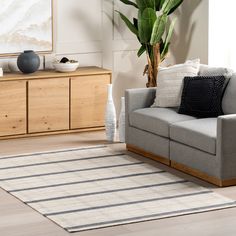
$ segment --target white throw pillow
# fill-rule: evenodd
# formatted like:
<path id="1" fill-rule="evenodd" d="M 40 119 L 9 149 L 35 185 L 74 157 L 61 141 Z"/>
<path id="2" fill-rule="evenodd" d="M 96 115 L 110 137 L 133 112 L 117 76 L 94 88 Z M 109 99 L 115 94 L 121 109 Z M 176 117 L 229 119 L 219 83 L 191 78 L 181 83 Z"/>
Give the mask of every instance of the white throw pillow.
<path id="1" fill-rule="evenodd" d="M 201 60 L 197 59 L 192 61 L 187 61 L 183 64 L 179 64 L 172 66 L 164 68 L 163 67 L 159 69 L 157 80 L 156 98 L 152 107 L 176 107 L 180 106 L 182 90 L 182 86 L 184 77 L 188 76 L 192 77 L 193 76 L 197 76 L 199 71 L 200 61 Z"/>

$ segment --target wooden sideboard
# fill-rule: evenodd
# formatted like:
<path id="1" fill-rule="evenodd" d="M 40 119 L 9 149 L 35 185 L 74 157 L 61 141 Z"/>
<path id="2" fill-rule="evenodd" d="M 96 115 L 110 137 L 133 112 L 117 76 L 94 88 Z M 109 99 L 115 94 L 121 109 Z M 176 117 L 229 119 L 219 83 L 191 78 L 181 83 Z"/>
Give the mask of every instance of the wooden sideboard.
<path id="1" fill-rule="evenodd" d="M 7 73 L 2 77 L 0 77 L 0 139 L 33 136 L 49 134 L 75 132 L 104 129 L 104 115 L 107 96 L 107 84 L 111 83 L 111 71 L 96 67 L 80 67 L 76 72 L 61 73 L 53 71 L 39 71 L 32 74 L 12 73 Z"/>

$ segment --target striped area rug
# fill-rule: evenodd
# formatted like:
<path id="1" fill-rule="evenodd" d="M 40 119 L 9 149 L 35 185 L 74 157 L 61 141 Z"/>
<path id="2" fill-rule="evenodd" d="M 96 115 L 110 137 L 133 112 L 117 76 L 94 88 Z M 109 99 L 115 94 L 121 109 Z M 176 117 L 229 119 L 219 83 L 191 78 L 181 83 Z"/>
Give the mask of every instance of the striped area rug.
<path id="1" fill-rule="evenodd" d="M 0 186 L 7 191 L 68 231 L 72 232 L 130 223 L 200 212 L 231 207 L 235 206 L 235 201 L 224 197 L 209 190 L 164 171 L 146 163 L 140 161 L 124 153 L 117 153 L 105 146 L 97 146 L 84 148 L 26 155 L 0 157 Z"/>

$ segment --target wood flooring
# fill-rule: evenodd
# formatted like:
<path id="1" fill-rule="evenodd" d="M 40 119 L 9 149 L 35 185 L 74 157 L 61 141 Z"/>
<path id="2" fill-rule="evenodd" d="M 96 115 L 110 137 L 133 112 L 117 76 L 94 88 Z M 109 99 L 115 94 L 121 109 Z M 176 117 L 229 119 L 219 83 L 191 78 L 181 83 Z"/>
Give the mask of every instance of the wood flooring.
<path id="1" fill-rule="evenodd" d="M 97 230 L 93 230 L 70 234 L 60 227 L 0 188 L 0 236 L 90 236 L 178 236 L 183 236 L 187 235 L 196 236 L 236 236 L 236 208 L 215 211 L 197 214 L 175 217 L 164 219 L 145 222 L 105 228 Z M 62 149 L 69 148 L 101 144 L 107 143 L 103 130 L 96 132 L 90 132 L 75 134 L 70 134 L 50 136 L 5 140 L 0 141 L 0 156 Z M 175 174 L 191 180 L 203 186 L 208 187 L 221 194 L 232 198 L 236 200 L 236 187 L 219 188 L 177 171 L 148 159 L 132 154 L 136 158 L 140 159 L 162 168 Z M 112 149 L 119 150 L 125 150 L 125 145 L 117 142 L 114 144 L 108 144 Z"/>

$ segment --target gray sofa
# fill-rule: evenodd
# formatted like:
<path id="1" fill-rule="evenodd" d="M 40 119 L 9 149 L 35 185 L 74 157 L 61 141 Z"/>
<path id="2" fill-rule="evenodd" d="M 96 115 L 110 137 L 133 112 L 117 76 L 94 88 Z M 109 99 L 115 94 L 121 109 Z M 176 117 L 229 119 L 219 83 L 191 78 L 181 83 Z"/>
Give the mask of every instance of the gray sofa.
<path id="1" fill-rule="evenodd" d="M 177 113 L 177 108 L 151 108 L 155 98 L 156 88 L 130 89 L 125 91 L 126 111 L 126 145 L 128 150 L 159 161 L 172 167 L 200 178 L 219 186 L 227 186 L 236 184 L 236 74 L 233 74 L 225 92 L 222 103 L 223 110 L 225 115 L 213 118 L 198 119 L 192 116 L 182 115 Z"/>

